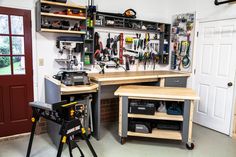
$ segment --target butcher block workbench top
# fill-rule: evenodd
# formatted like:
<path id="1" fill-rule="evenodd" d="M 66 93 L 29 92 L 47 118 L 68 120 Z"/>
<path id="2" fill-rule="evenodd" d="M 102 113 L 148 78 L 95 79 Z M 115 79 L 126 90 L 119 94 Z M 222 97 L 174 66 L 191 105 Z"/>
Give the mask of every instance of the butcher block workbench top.
<path id="1" fill-rule="evenodd" d="M 151 81 L 155 81 L 159 78 L 176 77 L 189 77 L 190 75 L 190 73 L 185 73 L 169 71 L 135 71 L 133 72 L 113 72 L 102 74 L 95 74 L 93 73 L 89 74 L 89 76 L 92 81 L 99 82 L 103 85 L 107 85 L 119 83 L 132 83 L 136 81 L 140 82 L 140 80 L 147 81 L 147 82 Z"/>
<path id="2" fill-rule="evenodd" d="M 136 97 L 151 98 L 160 99 L 158 98 L 165 99 L 169 99 L 188 100 L 198 100 L 200 99 L 197 95 L 192 89 L 186 88 L 167 87 L 165 87 L 147 86 L 128 85 L 127 86 L 123 86 L 119 87 L 117 91 L 116 90 L 115 95 L 119 96 Z"/>
<path id="3" fill-rule="evenodd" d="M 85 85 L 69 86 L 65 86 L 63 83 L 61 86 L 61 94 L 64 95 L 77 94 L 86 93 L 90 93 L 97 92 L 98 84 L 94 83 L 89 84 L 91 85 Z"/>
<path id="4" fill-rule="evenodd" d="M 63 84 L 59 81 L 51 77 L 47 76 L 45 76 L 45 79 L 51 82 L 60 88 L 60 94 L 62 95 L 79 94 L 88 93 L 92 93 L 97 92 L 98 86 L 98 84 L 91 82 L 91 84 L 89 85 L 83 85 L 71 86 L 67 86 Z"/>

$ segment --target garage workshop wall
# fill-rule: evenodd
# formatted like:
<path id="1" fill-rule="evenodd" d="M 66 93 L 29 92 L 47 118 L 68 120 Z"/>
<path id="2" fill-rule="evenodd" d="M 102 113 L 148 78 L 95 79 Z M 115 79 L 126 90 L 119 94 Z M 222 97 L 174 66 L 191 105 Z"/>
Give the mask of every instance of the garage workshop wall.
<path id="1" fill-rule="evenodd" d="M 139 0 L 132 1 L 122 0 L 95 0 L 95 5 L 98 5 L 98 10 L 112 12 L 122 12 L 128 8 L 132 8 L 136 10 L 138 14 L 137 18 L 141 19 L 157 21 L 170 23 L 172 15 L 180 13 L 193 12 L 197 11 L 197 18 L 220 17 L 229 17 L 235 15 L 236 17 L 236 5 L 232 5 L 214 6 L 213 0 L 154 0 L 145 0 L 147 1 Z M 51 33 L 39 33 L 35 32 L 35 4 L 36 0 L 0 0 L 0 6 L 19 8 L 31 10 L 32 22 L 33 55 L 34 63 L 34 92 L 35 100 L 39 100 L 44 101 L 44 75 L 52 75 L 58 72 L 59 65 L 54 62 L 54 58 L 56 58 L 58 54 L 58 50 L 55 45 L 55 41 L 58 35 Z M 39 67 L 39 60 L 41 65 Z"/>

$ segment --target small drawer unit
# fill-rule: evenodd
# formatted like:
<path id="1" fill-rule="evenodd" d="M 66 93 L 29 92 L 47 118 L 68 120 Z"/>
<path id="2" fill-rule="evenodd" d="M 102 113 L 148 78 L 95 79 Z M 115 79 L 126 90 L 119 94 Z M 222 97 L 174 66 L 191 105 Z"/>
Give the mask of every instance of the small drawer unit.
<path id="1" fill-rule="evenodd" d="M 166 78 L 165 81 L 165 87 L 186 87 L 187 85 L 187 77 L 169 77 L 171 78 Z"/>

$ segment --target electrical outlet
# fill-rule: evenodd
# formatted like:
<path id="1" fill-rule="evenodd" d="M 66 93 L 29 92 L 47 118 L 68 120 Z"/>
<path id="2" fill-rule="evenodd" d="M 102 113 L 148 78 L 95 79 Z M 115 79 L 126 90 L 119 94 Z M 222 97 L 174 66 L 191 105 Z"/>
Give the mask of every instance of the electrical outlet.
<path id="1" fill-rule="evenodd" d="M 44 66 L 44 60 L 45 59 L 41 58 L 39 60 L 39 66 Z"/>

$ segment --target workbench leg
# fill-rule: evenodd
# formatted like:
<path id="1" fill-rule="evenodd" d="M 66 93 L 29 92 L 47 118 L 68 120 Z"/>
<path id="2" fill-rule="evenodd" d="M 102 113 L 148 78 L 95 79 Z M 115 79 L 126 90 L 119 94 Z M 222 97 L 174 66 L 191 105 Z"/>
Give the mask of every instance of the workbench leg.
<path id="1" fill-rule="evenodd" d="M 165 78 L 160 78 L 160 87 L 165 87 Z"/>
<path id="2" fill-rule="evenodd" d="M 186 145 L 187 149 L 192 150 L 194 148 L 194 144 L 192 142 L 192 127 L 193 111 L 193 102 L 189 100 L 185 100 L 184 105 L 184 114 L 183 112 L 184 119 L 183 123 L 182 140 L 185 144 L 186 142 Z"/>
<path id="3" fill-rule="evenodd" d="M 192 139 L 192 135 L 193 121 L 194 106 L 194 101 L 190 101 L 190 109 L 189 124 L 189 130 L 188 139 L 188 143 L 192 143 L 193 142 Z"/>
<path id="4" fill-rule="evenodd" d="M 189 132 L 189 127 L 190 111 L 190 102 L 189 100 L 185 100 L 184 103 L 184 110 L 183 115 L 184 119 L 183 124 L 182 139 L 184 143 L 187 143 L 188 142 Z"/>
<path id="5" fill-rule="evenodd" d="M 100 122 L 101 124 L 100 120 L 101 121 L 100 117 L 101 113 L 100 114 L 101 110 L 101 86 L 99 82 L 98 86 L 98 90 L 96 94 L 95 93 L 95 98 L 96 100 L 95 105 L 93 109 L 94 116 L 93 116 L 94 118 L 93 123 L 94 121 L 93 125 L 94 123 L 94 131 L 93 135 L 98 141 L 100 138 L 100 124 L 101 126 Z"/>
<path id="6" fill-rule="evenodd" d="M 125 144 L 122 141 L 124 141 L 123 139 L 127 137 L 128 127 L 128 97 L 122 96 L 124 97 L 120 97 L 119 100 L 119 134 L 121 138 L 121 143 L 121 144 Z"/>

